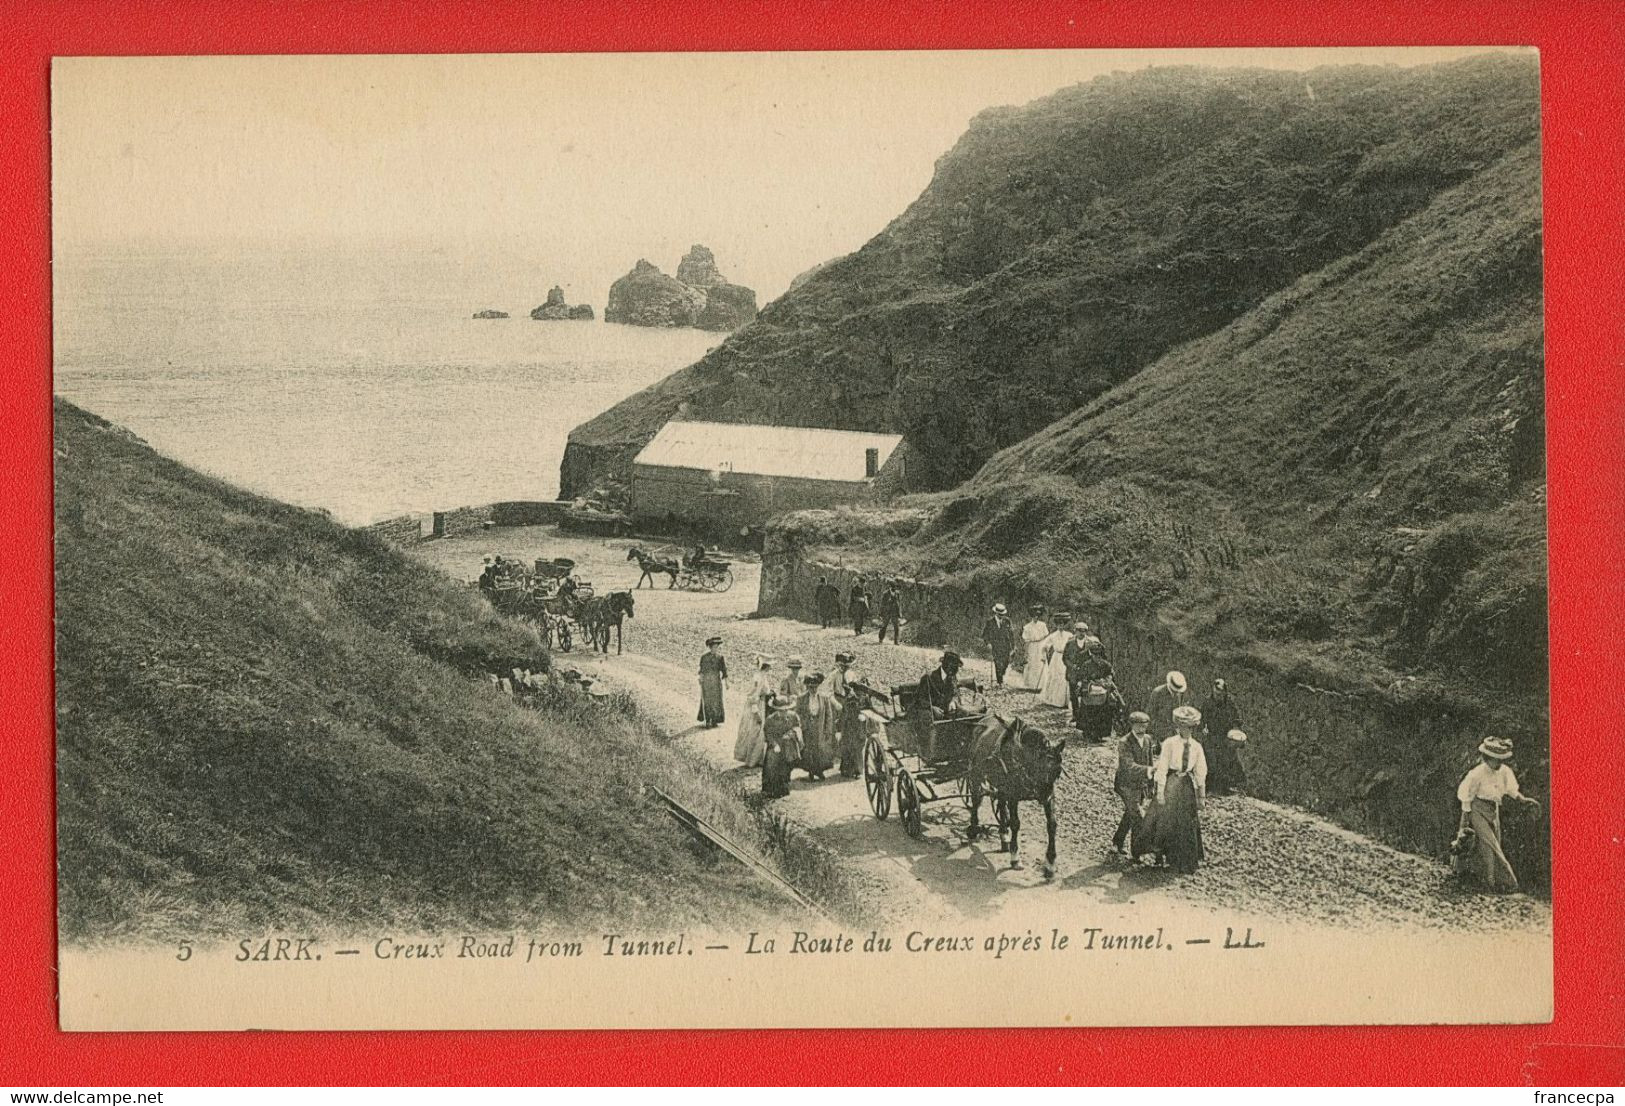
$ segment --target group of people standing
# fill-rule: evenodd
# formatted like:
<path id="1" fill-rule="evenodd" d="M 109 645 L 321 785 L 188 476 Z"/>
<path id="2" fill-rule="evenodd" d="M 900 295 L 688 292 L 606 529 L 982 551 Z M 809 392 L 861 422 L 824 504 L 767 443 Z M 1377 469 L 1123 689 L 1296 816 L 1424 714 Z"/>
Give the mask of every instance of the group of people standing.
<path id="1" fill-rule="evenodd" d="M 854 636 L 861 636 L 868 628 L 872 611 L 879 620 L 878 642 L 884 643 L 889 629 L 894 644 L 898 644 L 903 620 L 900 588 L 894 580 L 883 585 L 877 607 L 865 578 L 858 576 L 853 579 L 846 600 L 846 616 L 853 628 Z M 814 590 L 814 603 L 821 627 L 826 629 L 841 619 L 842 604 L 839 589 L 824 576 L 820 576 Z"/>
<path id="2" fill-rule="evenodd" d="M 757 655 L 754 660 L 755 669 L 734 748 L 734 758 L 748 767 L 761 767 L 763 796 L 774 799 L 788 794 L 792 770 L 799 768 L 813 781 L 823 780 L 828 772 L 837 768 L 844 777 L 855 778 L 861 773 L 863 726 L 860 714 L 864 696 L 855 682 L 852 653 L 836 652 L 832 672 L 804 674 L 804 660 L 798 655 L 788 657 L 784 676 L 775 673 L 775 658 Z"/>
<path id="3" fill-rule="evenodd" d="M 1149 856 L 1182 872 L 1194 872 L 1203 855 L 1199 813 L 1209 791 L 1222 794 L 1240 790 L 1246 782 L 1240 754 L 1248 737 L 1240 728 L 1240 713 L 1223 678 L 1214 679 L 1212 691 L 1199 709 L 1192 700 L 1184 673 L 1172 671 L 1143 695 L 1137 709 L 1130 709 L 1104 645 L 1087 621 L 1063 609 L 1046 618 L 1045 607 L 1035 604 L 1019 634 L 1020 687 L 1035 692 L 1043 705 L 1067 710 L 1072 723 L 1090 745 L 1120 741 L 1113 790 L 1124 808 L 1110 846 L 1114 853 L 1137 862 Z M 992 657 L 997 681 L 1002 685 L 1012 653 L 1018 653 L 1018 639 L 1004 604 L 995 604 L 980 634 Z M 1160 740 L 1152 735 L 1153 725 L 1172 735 Z"/>

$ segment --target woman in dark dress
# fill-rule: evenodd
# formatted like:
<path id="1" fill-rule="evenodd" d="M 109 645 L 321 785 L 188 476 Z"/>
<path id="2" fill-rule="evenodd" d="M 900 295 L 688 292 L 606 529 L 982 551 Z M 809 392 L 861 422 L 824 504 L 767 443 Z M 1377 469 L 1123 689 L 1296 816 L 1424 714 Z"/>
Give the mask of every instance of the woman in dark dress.
<path id="1" fill-rule="evenodd" d="M 1209 788 L 1212 794 L 1224 795 L 1243 790 L 1246 780 L 1244 767 L 1240 755 L 1245 744 L 1229 736 L 1233 732 L 1240 732 L 1241 722 L 1238 709 L 1222 677 L 1213 681 L 1213 693 L 1201 704 L 1200 709 L 1207 738 L 1204 743 L 1209 754 Z"/>
<path id="2" fill-rule="evenodd" d="M 800 721 L 793 700 L 779 693 L 769 701 L 770 712 L 763 727 L 766 751 L 762 764 L 762 778 L 761 793 L 765 798 L 774 799 L 788 795 L 791 771 L 801 758 L 799 731 Z"/>
<path id="3" fill-rule="evenodd" d="M 857 675 L 850 669 L 855 657 L 850 653 L 840 652 L 835 655 L 836 670 L 831 679 L 839 715 L 838 722 L 839 736 L 839 771 L 844 778 L 856 778 L 861 776 L 863 749 L 866 732 L 862 716 L 862 695 L 851 685 Z"/>
<path id="4" fill-rule="evenodd" d="M 701 656 L 699 665 L 700 704 L 697 720 L 707 728 L 714 728 L 724 721 L 724 701 L 727 677 L 727 666 L 721 652 L 722 638 L 713 636 L 706 641 L 707 651 Z"/>
<path id="5" fill-rule="evenodd" d="M 1188 704 L 1174 709 L 1173 719 L 1178 733 L 1163 742 L 1155 770 L 1156 802 L 1153 813 L 1155 847 L 1160 857 L 1181 874 L 1194 874 L 1204 854 L 1200 825 L 1200 811 L 1205 798 L 1207 764 L 1202 744 L 1194 737 L 1201 720 L 1200 712 Z"/>

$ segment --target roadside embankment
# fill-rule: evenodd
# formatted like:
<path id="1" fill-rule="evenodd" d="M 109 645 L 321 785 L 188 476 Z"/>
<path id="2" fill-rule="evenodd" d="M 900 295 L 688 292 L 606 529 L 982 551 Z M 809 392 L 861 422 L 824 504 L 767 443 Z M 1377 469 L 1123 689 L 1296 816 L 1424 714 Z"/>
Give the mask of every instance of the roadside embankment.
<path id="1" fill-rule="evenodd" d="M 1408 694 L 1403 685 L 1393 691 L 1323 688 L 1299 682 L 1262 667 L 1218 655 L 1158 624 L 1132 624 L 1092 610 L 1077 609 L 1106 645 L 1124 694 L 1132 703 L 1176 668 L 1189 678 L 1193 700 L 1199 705 L 1215 677 L 1224 677 L 1240 708 L 1248 740 L 1246 759 L 1251 794 L 1298 806 L 1400 848 L 1430 856 L 1441 855 L 1457 829 L 1456 783 L 1474 761 L 1473 748 L 1496 724 L 1464 703 L 1447 703 Z M 817 622 L 812 592 L 823 575 L 846 596 L 855 577 L 865 576 L 876 596 L 878 580 L 897 581 L 906 620 L 905 639 L 921 645 L 977 650 L 982 622 L 993 602 L 1006 602 L 1018 627 L 1030 602 L 1044 602 L 1056 610 L 1054 598 L 1015 591 L 903 579 L 866 570 L 865 563 L 847 558 L 823 560 L 804 552 L 781 531 L 770 531 L 760 579 L 759 613 Z M 1549 844 L 1545 812 L 1525 813 L 1521 808 L 1507 810 L 1509 858 L 1528 883 L 1541 888 L 1549 883 Z M 1519 769 L 1524 788 L 1532 794 L 1548 794 L 1543 764 Z"/>

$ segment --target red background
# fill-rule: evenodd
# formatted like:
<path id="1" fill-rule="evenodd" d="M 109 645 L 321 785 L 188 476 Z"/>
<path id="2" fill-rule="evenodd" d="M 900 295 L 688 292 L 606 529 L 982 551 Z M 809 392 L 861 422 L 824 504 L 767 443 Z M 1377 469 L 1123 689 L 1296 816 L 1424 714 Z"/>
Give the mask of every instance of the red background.
<path id="1" fill-rule="evenodd" d="M 4 533 L 0 697 L 6 747 L 0 897 L 7 915 L 0 939 L 0 1082 L 18 1085 L 106 1085 L 803 1081 L 822 1082 L 1388 1083 L 1617 1084 L 1624 1080 L 1625 796 L 1618 752 L 1625 709 L 1613 662 L 1622 652 L 1625 395 L 1622 251 L 1625 199 L 1625 7 L 1607 0 L 1376 2 L 1277 0 L 1094 0 L 1072 3 L 742 3 L 732 0 L 613 5 L 411 0 L 332 2 L 12 0 L 0 10 L 0 235 L 0 324 L 5 422 L 0 438 L 0 533 Z M 1543 1026 L 1444 1028 L 828 1031 L 775 1035 L 717 1032 L 577 1032 L 66 1035 L 55 1030 L 50 585 L 49 61 L 53 55 L 1369 45 L 1375 44 L 1531 44 L 1540 47 L 1543 85 L 1551 591 L 1556 1022 Z"/>

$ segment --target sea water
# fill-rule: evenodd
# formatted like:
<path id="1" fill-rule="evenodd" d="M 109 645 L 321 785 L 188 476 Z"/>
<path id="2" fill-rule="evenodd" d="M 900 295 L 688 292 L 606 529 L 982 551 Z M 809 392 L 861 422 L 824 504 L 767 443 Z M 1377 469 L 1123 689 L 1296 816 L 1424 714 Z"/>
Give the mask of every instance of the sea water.
<path id="1" fill-rule="evenodd" d="M 57 257 L 54 268 L 54 390 L 61 396 L 127 428 L 175 459 L 277 499 L 329 510 L 341 521 L 358 524 L 398 514 L 510 499 L 554 499 L 565 438 L 574 426 L 702 356 L 722 340 L 719 334 L 580 322 L 540 322 L 527 317 L 552 284 L 540 260 L 470 256 L 402 249 L 87 249 Z M 569 296 L 602 314 L 603 291 Z M 473 313 L 486 307 L 509 311 L 509 319 L 474 320 Z"/>

